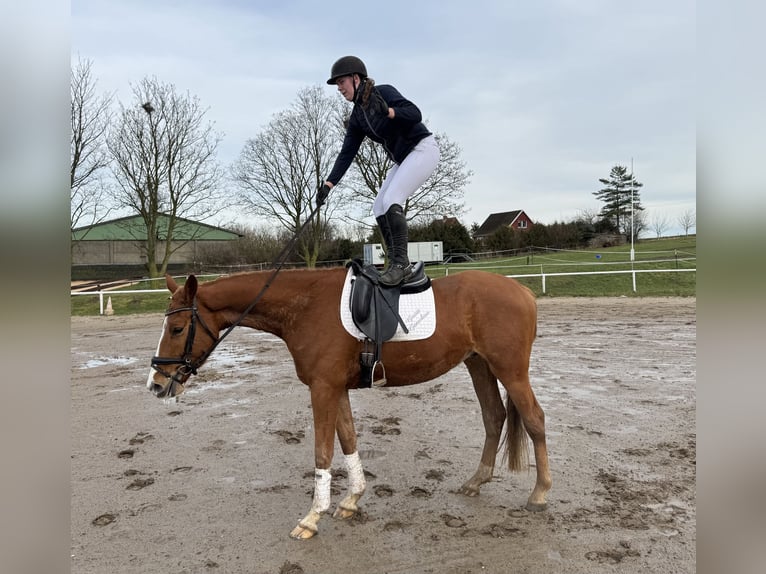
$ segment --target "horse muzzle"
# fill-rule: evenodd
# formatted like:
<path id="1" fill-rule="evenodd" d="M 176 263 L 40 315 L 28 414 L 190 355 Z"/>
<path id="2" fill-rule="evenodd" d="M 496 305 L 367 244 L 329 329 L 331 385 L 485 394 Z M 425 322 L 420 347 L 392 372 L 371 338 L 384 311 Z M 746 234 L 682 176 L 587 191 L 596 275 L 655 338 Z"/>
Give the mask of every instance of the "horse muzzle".
<path id="1" fill-rule="evenodd" d="M 156 379 L 151 382 L 148 389 L 158 398 L 171 398 L 176 397 L 184 392 L 185 388 L 184 383 L 173 377 L 167 378 L 162 382 L 158 382 Z"/>
<path id="2" fill-rule="evenodd" d="M 147 382 L 147 387 L 157 398 L 169 398 L 179 396 L 185 389 L 185 383 L 194 371 L 188 364 L 182 364 L 175 371 L 171 373 L 153 364 L 151 373 Z"/>

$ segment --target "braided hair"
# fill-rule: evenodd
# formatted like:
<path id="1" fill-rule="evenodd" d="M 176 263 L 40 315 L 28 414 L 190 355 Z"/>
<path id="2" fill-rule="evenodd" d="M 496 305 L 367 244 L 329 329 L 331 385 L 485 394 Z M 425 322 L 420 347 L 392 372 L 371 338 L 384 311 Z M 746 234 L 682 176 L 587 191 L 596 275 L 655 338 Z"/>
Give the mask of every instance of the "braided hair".
<path id="1" fill-rule="evenodd" d="M 359 90 L 356 95 L 355 102 L 358 101 L 364 108 L 368 107 L 370 97 L 373 91 L 375 86 L 375 82 L 373 78 L 369 77 L 362 78 L 362 83 Z"/>

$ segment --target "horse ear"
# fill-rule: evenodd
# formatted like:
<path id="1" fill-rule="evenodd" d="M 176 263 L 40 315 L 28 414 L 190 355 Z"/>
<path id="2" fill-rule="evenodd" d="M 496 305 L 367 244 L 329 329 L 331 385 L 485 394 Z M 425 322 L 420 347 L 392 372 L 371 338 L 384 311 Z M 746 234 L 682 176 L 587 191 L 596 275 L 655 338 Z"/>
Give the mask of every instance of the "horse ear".
<path id="1" fill-rule="evenodd" d="M 177 291 L 178 286 L 174 279 L 173 279 L 171 275 L 167 274 L 165 275 L 166 281 L 166 283 L 167 287 L 171 293 L 175 293 L 176 289 Z"/>
<path id="2" fill-rule="evenodd" d="M 186 299 L 188 302 L 192 302 L 195 298 L 198 286 L 198 281 L 194 274 L 189 275 L 185 283 L 184 287 Z"/>

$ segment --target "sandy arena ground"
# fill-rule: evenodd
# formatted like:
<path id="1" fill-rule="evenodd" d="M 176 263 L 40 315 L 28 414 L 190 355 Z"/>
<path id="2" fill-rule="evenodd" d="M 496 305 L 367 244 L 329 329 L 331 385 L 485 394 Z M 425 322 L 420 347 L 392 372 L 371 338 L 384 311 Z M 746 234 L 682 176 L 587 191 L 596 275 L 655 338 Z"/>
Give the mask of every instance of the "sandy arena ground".
<path id="1" fill-rule="evenodd" d="M 364 573 L 690 573 L 696 570 L 696 299 L 539 299 L 539 331 L 532 358 L 531 383 L 545 412 L 553 483 L 547 512 L 531 513 L 523 509 L 534 482 L 534 471 L 511 474 L 498 464 L 495 478 L 473 499 L 455 493 L 478 465 L 483 438 L 480 410 L 466 369 L 462 366 L 432 382 L 396 390 L 362 388 L 351 395 L 368 483 L 358 516 L 347 522 L 323 517 L 318 536 L 308 541 L 294 541 L 288 534 L 310 507 L 313 488 L 313 434 L 308 391 L 296 378 L 286 346 L 272 335 L 241 328 L 231 333 L 178 402 L 162 402 L 146 390 L 145 381 L 161 330 L 162 315 L 71 319 L 71 571 L 76 574 L 135 573 L 359 574 Z M 333 508 L 345 490 L 343 464 L 337 445 L 333 469 Z"/>

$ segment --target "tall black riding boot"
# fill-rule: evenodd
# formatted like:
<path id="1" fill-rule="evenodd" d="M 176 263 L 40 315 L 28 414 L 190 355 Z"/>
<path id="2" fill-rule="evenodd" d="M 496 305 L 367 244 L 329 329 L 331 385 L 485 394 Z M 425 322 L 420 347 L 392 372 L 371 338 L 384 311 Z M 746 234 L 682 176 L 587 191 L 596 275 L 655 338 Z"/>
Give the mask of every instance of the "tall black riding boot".
<path id="1" fill-rule="evenodd" d="M 403 283 L 412 271 L 408 256 L 408 235 L 407 222 L 401 205 L 393 204 L 384 215 L 387 221 L 390 236 L 389 253 L 389 267 L 379 276 L 379 282 L 384 285 L 395 286 Z"/>
<path id="2" fill-rule="evenodd" d="M 385 214 L 376 218 L 377 223 L 382 237 L 385 248 L 386 263 L 382 273 L 386 272 L 390 266 L 392 254 L 392 248 L 391 231 Z"/>

